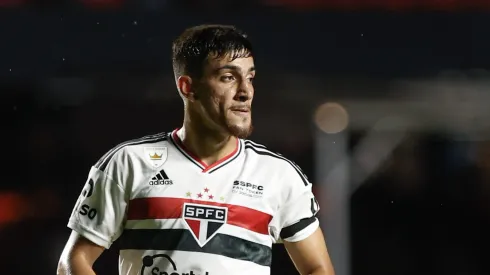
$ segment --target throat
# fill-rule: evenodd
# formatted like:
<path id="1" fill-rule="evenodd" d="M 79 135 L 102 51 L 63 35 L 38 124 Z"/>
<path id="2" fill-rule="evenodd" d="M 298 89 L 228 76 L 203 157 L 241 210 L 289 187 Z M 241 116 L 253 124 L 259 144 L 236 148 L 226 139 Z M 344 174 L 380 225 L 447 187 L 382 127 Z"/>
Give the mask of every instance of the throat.
<path id="1" fill-rule="evenodd" d="M 189 155 L 195 160 L 199 162 L 205 169 L 219 164 L 230 158 L 237 153 L 239 146 L 239 139 L 233 136 L 229 136 L 222 138 L 218 138 L 210 136 L 203 137 L 202 135 L 195 135 L 184 129 L 180 129 L 174 132 L 173 136 L 179 146 Z"/>

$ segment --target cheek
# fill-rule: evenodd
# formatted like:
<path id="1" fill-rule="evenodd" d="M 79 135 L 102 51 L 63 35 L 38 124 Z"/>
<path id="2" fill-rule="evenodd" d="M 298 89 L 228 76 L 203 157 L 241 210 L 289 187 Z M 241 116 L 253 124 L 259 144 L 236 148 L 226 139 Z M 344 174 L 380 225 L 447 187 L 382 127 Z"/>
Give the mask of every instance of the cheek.
<path id="1" fill-rule="evenodd" d="M 220 108 L 223 105 L 222 102 L 219 97 L 216 96 L 211 99 L 212 103 L 212 104 L 216 109 Z"/>
<path id="2" fill-rule="evenodd" d="M 228 108 L 230 100 L 226 97 L 226 94 L 221 94 L 217 93 L 211 98 L 211 102 L 214 108 L 218 111 L 222 112 Z"/>
<path id="3" fill-rule="evenodd" d="M 226 116 L 227 114 L 227 112 L 226 112 L 229 107 L 226 101 L 222 100 L 224 101 L 218 101 L 217 105 L 219 109 L 219 111 L 222 116 Z"/>
<path id="4" fill-rule="evenodd" d="M 223 115 L 223 113 L 226 109 L 226 105 L 224 101 L 218 96 L 209 96 L 205 103 L 203 101 L 203 106 L 205 110 L 211 117 L 215 118 L 221 115 Z"/>

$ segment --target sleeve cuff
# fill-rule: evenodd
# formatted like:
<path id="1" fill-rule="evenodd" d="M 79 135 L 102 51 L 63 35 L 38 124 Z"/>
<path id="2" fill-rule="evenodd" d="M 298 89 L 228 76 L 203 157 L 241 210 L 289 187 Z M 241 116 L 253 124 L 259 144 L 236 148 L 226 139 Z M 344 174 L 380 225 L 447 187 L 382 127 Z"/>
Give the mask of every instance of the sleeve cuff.
<path id="1" fill-rule="evenodd" d="M 281 239 L 290 242 L 296 242 L 304 240 L 315 232 L 319 226 L 319 221 L 315 216 L 310 218 L 301 220 L 297 223 L 292 225 L 285 228 L 281 231 Z"/>
<path id="2" fill-rule="evenodd" d="M 111 246 L 112 242 L 105 237 L 98 233 L 74 221 L 70 220 L 67 226 L 78 233 L 82 236 L 94 243 L 107 249 Z"/>

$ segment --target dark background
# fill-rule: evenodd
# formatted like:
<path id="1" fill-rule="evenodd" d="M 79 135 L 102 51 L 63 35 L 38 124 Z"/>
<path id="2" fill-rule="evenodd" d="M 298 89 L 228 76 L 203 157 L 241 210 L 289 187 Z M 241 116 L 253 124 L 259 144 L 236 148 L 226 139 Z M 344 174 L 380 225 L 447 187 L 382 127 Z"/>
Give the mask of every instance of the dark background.
<path id="1" fill-rule="evenodd" d="M 2 130 L 3 175 L 0 188 L 0 274 L 55 274 L 58 258 L 70 231 L 65 225 L 92 165 L 108 150 L 119 142 L 180 127 L 182 119 L 182 103 L 174 87 L 171 65 L 171 40 L 188 26 L 205 23 L 234 24 L 248 33 L 256 49 L 257 80 L 254 110 L 255 130 L 252 138 L 298 163 L 313 181 L 325 216 L 340 210 L 330 207 L 325 194 L 336 195 L 317 175 L 330 172 L 318 160 L 318 138 L 322 122 L 332 126 L 339 122 L 333 114 L 320 123 L 317 114 L 325 102 L 337 102 L 348 112 L 348 126 L 332 136 L 347 141 L 346 156 L 355 156 L 356 148 L 375 132 L 375 141 L 367 144 L 369 160 L 351 159 L 348 183 L 352 195 L 347 208 L 350 225 L 348 246 L 329 246 L 331 251 L 346 250 L 350 256 L 349 271 L 337 275 L 406 274 L 490 274 L 488 259 L 490 208 L 490 140 L 488 123 L 490 116 L 490 73 L 490 18 L 488 1 L 332 1 L 324 0 L 188 1 L 127 1 L 119 0 L 53 1 L 1 0 L 0 5 L 0 100 Z M 297 274 L 282 246 L 274 246 L 272 274 Z M 117 274 L 117 251 L 115 247 L 102 255 L 94 269 L 100 274 Z M 374 161 L 386 142 L 403 130 L 403 138 L 381 161 Z M 380 128 L 379 122 L 392 116 L 411 120 L 410 127 L 401 129 L 398 120 Z M 327 241 L 335 235 L 325 228 Z"/>

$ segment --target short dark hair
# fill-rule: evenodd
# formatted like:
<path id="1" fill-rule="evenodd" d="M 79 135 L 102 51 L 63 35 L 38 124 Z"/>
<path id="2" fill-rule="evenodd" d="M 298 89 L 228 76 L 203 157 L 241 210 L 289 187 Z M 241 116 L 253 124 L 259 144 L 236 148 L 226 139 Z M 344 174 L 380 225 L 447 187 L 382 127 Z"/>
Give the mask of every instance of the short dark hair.
<path id="1" fill-rule="evenodd" d="M 174 74 L 176 78 L 182 75 L 187 75 L 198 78 L 202 77 L 204 63 L 208 57 L 220 58 L 230 53 L 232 59 L 247 57 L 252 56 L 252 46 L 245 33 L 233 26 L 227 25 L 199 25 L 187 29 L 173 42 L 172 49 L 172 58 Z"/>

